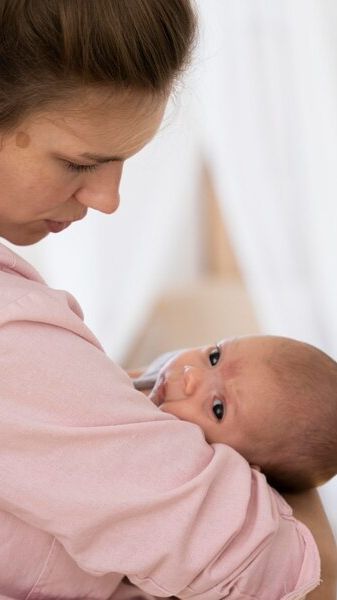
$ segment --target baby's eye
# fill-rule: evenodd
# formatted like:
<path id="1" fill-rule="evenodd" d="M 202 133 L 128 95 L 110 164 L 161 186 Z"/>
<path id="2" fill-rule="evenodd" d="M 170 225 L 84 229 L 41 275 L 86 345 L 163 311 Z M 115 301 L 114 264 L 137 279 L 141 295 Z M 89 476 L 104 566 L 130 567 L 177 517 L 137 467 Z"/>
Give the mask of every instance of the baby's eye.
<path id="1" fill-rule="evenodd" d="M 220 350 L 217 346 L 215 349 L 210 352 L 209 357 L 210 364 L 213 366 L 215 366 L 218 362 L 220 358 Z"/>
<path id="2" fill-rule="evenodd" d="M 218 399 L 214 399 L 212 407 L 213 412 L 216 418 L 220 421 L 223 419 L 225 410 L 224 409 L 224 402 Z"/>

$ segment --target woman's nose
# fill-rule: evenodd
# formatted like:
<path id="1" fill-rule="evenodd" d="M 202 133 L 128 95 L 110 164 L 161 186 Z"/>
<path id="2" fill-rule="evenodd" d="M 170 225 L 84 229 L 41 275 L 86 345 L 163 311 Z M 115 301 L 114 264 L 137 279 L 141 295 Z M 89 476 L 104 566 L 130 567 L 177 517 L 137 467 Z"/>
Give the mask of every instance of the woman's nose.
<path id="1" fill-rule="evenodd" d="M 123 163 L 119 162 L 114 162 L 98 166 L 98 172 L 88 174 L 87 178 L 82 187 L 76 192 L 75 196 L 78 202 L 87 207 L 107 214 L 111 214 L 117 210 L 120 200 L 119 191 L 119 187 L 122 174 Z"/>
<path id="2" fill-rule="evenodd" d="M 200 369 L 196 367 L 192 366 L 184 366 L 184 391 L 187 396 L 191 395 L 195 392 L 199 385 L 201 380 L 201 376 Z"/>

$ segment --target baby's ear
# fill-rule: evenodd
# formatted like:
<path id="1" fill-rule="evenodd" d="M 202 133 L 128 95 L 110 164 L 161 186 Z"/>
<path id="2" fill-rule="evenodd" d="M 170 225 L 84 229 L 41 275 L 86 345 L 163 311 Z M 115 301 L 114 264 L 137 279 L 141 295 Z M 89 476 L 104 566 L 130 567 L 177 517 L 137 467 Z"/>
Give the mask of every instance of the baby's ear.
<path id="1" fill-rule="evenodd" d="M 261 471 L 261 467 L 257 465 L 253 464 L 250 464 L 251 468 L 259 471 L 260 473 Z"/>

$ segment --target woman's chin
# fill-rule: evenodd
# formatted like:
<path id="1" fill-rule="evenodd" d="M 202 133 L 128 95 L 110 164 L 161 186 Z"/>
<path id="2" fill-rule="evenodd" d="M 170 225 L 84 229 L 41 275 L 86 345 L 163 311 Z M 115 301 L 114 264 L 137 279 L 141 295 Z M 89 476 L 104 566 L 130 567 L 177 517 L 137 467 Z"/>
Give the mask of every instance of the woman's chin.
<path id="1" fill-rule="evenodd" d="M 12 226 L 2 227 L 0 224 L 0 236 L 15 245 L 20 246 L 25 246 L 32 245 L 38 242 L 47 236 L 49 232 L 46 228 L 38 227 L 31 227 L 23 225 Z"/>

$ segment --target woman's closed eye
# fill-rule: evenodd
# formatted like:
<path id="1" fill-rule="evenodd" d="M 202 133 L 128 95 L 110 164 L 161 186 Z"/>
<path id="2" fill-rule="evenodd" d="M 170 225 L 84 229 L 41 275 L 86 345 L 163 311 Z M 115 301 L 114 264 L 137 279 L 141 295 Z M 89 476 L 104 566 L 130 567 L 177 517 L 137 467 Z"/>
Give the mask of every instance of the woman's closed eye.
<path id="1" fill-rule="evenodd" d="M 98 166 L 97 164 L 93 164 L 87 165 L 73 163 L 69 161 L 64 161 L 66 168 L 71 171 L 80 172 L 91 172 L 96 170 Z"/>
<path id="2" fill-rule="evenodd" d="M 212 366 L 215 366 L 218 362 L 220 358 L 221 354 L 220 349 L 217 345 L 209 354 L 209 361 Z"/>
<path id="3" fill-rule="evenodd" d="M 223 417 L 224 417 L 225 411 L 224 402 L 218 398 L 214 398 L 212 406 L 212 410 L 215 416 L 218 421 L 222 421 Z"/>

